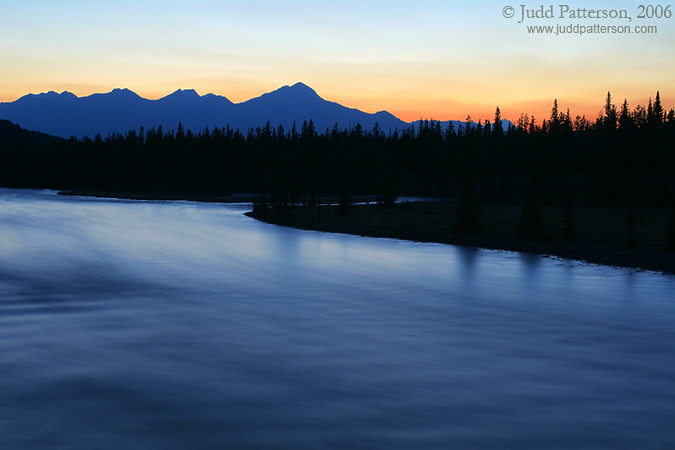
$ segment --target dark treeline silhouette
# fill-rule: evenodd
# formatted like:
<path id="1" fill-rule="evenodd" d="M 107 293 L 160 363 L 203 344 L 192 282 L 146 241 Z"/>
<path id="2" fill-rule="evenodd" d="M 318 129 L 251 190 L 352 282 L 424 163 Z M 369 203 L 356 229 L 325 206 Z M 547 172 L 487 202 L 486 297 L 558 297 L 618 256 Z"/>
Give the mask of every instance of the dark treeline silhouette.
<path id="1" fill-rule="evenodd" d="M 63 141 L 64 139 L 39 132 L 26 130 L 7 120 L 0 119 L 0 150 L 16 147 L 42 145 L 58 143 Z"/>
<path id="2" fill-rule="evenodd" d="M 301 197 L 330 193 L 344 197 L 358 193 L 377 194 L 384 202 L 399 194 L 461 197 L 468 203 L 475 200 L 466 190 L 468 177 L 477 204 L 535 198 L 540 203 L 573 203 L 596 206 L 613 203 L 669 206 L 675 189 L 675 110 L 664 111 L 658 92 L 649 105 L 630 109 L 627 102 L 616 108 L 609 92 L 602 113 L 594 120 L 560 111 L 555 100 L 550 116 L 540 122 L 524 113 L 515 125 L 504 127 L 498 107 L 493 121 L 473 123 L 469 118 L 463 126 L 445 128 L 433 120 L 386 134 L 377 126 L 367 131 L 358 124 L 350 129 L 316 130 L 311 120 L 289 130 L 269 124 L 243 133 L 228 126 L 194 133 L 183 129 L 181 123 L 176 130 L 155 129 L 130 131 L 125 135 L 116 134 L 44 143 L 40 141 L 0 147 L 0 184 L 4 186 L 80 190 L 191 192 L 217 193 L 246 192 L 265 194 L 272 202 L 293 204 Z M 479 219 L 470 209 L 460 227 L 478 227 Z"/>

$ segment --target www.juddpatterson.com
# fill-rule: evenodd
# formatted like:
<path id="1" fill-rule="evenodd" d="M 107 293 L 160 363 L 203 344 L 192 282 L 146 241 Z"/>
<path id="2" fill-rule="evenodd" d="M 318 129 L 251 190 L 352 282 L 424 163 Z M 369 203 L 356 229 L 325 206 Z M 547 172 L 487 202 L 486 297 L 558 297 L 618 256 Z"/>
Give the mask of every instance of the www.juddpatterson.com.
<path id="1" fill-rule="evenodd" d="M 526 27 L 528 34 L 542 34 L 559 35 L 572 34 L 576 35 L 595 34 L 658 34 L 658 27 L 653 25 L 627 26 L 622 26 L 602 25 L 598 24 L 588 25 L 575 24 L 563 25 L 555 24 L 557 25 L 527 25 Z"/>

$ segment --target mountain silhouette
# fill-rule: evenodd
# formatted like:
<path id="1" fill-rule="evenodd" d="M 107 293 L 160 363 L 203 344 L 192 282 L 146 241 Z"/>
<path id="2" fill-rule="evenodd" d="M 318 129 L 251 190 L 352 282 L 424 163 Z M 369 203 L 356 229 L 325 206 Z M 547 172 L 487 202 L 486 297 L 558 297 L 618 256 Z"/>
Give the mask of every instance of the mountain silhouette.
<path id="1" fill-rule="evenodd" d="M 9 121 L 0 119 L 0 150 L 7 148 L 17 147 L 29 145 L 46 145 L 56 143 L 62 141 L 62 139 L 39 132 L 26 130 L 15 124 Z"/>
<path id="2" fill-rule="evenodd" d="M 250 128 L 262 127 L 269 121 L 274 128 L 282 125 L 288 131 L 295 121 L 298 131 L 304 121 L 312 120 L 318 133 L 331 128 L 337 123 L 339 128 L 351 128 L 357 124 L 371 130 L 377 122 L 384 132 L 404 129 L 411 125 L 385 111 L 371 114 L 323 99 L 310 87 L 302 83 L 296 83 L 236 104 L 225 97 L 212 94 L 200 95 L 193 89 L 180 89 L 158 100 L 149 100 L 141 97 L 129 89 L 115 89 L 111 92 L 80 97 L 66 91 L 59 94 L 53 91 L 39 94 L 28 94 L 13 102 L 0 103 L 0 118 L 12 121 L 24 128 L 66 138 L 101 135 L 105 137 L 113 132 L 123 134 L 130 130 L 162 126 L 166 129 L 175 129 L 180 121 L 186 130 L 197 132 L 206 128 L 229 126 L 244 132 Z M 447 126 L 447 121 L 441 124 Z"/>

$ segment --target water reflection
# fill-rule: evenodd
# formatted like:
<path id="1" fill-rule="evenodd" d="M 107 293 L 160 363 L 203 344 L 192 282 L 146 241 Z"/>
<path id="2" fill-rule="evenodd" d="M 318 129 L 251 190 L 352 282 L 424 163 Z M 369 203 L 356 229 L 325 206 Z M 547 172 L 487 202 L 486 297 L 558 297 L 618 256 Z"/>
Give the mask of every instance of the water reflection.
<path id="1" fill-rule="evenodd" d="M 474 279 L 474 274 L 476 269 L 476 265 L 480 256 L 480 249 L 473 247 L 458 247 L 456 250 L 459 260 L 457 265 L 460 271 L 460 278 L 467 281 L 467 285 L 471 285 Z"/>
<path id="2" fill-rule="evenodd" d="M 52 192 L 1 190 L 0 195 L 0 373 L 0 442 L 3 448 L 118 448 L 380 448 L 663 448 L 675 444 L 675 368 L 672 350 L 675 344 L 675 279 L 670 277 L 513 253 L 293 230 L 264 224 L 243 216 L 246 205 L 216 205 L 181 202 L 130 202 L 56 197 Z"/>

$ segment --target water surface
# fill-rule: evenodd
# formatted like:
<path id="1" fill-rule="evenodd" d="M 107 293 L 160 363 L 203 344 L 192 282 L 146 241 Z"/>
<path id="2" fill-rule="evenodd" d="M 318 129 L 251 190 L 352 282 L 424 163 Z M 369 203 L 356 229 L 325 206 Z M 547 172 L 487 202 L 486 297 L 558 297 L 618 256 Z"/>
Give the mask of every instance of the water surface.
<path id="1" fill-rule="evenodd" d="M 675 448 L 675 277 L 522 254 L 295 230 L 261 223 L 242 215 L 248 206 L 169 202 L 146 202 L 60 197 L 49 191 L 0 190 L 0 448 L 111 449 L 115 448 L 380 449 L 559 449 Z"/>

